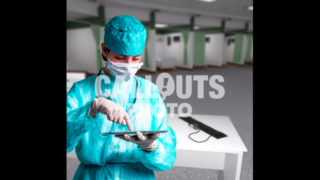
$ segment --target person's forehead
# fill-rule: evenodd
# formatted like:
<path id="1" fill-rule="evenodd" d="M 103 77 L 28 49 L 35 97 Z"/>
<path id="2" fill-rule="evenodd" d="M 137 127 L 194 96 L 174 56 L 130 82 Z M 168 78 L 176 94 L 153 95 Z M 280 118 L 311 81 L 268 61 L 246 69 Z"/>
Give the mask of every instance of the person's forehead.
<path id="1" fill-rule="evenodd" d="M 113 52 L 114 54 L 120 56 L 129 57 L 131 57 L 127 55 L 123 55 L 119 54 Z M 131 56 L 133 57 L 141 56 L 143 54 L 139 55 Z"/>

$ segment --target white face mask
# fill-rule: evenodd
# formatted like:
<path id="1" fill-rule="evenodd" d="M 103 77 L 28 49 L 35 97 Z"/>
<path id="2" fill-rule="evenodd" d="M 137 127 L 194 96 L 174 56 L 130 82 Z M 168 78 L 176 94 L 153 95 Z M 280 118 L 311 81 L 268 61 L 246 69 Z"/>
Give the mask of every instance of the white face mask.
<path id="1" fill-rule="evenodd" d="M 128 80 L 132 78 L 141 67 L 143 64 L 143 62 L 137 63 L 115 63 L 110 60 L 109 56 L 108 55 L 108 60 L 107 67 L 110 71 L 111 73 L 114 77 L 119 76 L 123 76 L 125 80 Z"/>

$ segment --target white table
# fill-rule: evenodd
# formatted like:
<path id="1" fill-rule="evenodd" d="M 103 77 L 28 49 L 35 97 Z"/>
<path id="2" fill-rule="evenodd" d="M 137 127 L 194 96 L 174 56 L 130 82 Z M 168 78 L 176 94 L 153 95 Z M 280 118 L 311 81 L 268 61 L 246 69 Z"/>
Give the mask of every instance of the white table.
<path id="1" fill-rule="evenodd" d="M 199 115 L 192 114 L 191 117 L 221 132 L 225 133 L 228 137 L 218 139 L 211 137 L 205 142 L 201 143 L 197 143 L 188 138 L 189 134 L 197 131 L 191 127 L 184 121 L 178 118 L 179 117 L 176 113 L 172 118 L 168 113 L 168 120 L 169 124 L 175 132 L 177 140 L 177 144 L 176 149 L 177 155 L 174 166 L 179 166 L 199 168 L 214 169 L 219 170 L 218 180 L 239 180 L 241 171 L 243 152 L 247 152 L 247 150 L 239 135 L 228 116 Z M 200 132 L 192 135 L 191 138 L 198 141 L 202 141 L 208 138 L 208 134 L 200 130 Z"/>
<path id="2" fill-rule="evenodd" d="M 242 162 L 243 152 L 248 152 L 236 130 L 228 116 L 199 115 L 193 114 L 191 117 L 226 134 L 228 137 L 218 139 L 211 137 L 205 142 L 201 143 L 197 143 L 188 138 L 189 134 L 197 131 L 191 127 L 184 121 L 178 118 L 179 117 L 176 113 L 172 118 L 168 113 L 168 121 L 175 133 L 177 140 L 177 144 L 176 149 L 177 155 L 174 166 L 178 166 L 200 168 L 213 169 L 220 170 L 218 178 L 220 180 L 240 180 L 240 175 Z M 202 141 L 208 138 L 208 134 L 202 131 L 191 136 L 194 140 Z M 76 157 L 75 150 L 71 151 L 73 152 L 67 153 L 67 157 Z"/>

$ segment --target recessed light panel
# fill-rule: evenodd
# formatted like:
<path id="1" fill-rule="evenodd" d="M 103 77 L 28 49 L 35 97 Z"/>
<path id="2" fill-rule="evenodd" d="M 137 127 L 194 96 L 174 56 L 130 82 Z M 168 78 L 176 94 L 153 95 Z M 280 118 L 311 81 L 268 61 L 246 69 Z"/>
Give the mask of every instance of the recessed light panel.
<path id="1" fill-rule="evenodd" d="M 166 24 L 155 24 L 155 27 L 158 28 L 163 28 L 169 26 Z"/>
<path id="2" fill-rule="evenodd" d="M 209 2 L 218 1 L 216 0 L 196 0 L 199 1 L 205 2 Z"/>

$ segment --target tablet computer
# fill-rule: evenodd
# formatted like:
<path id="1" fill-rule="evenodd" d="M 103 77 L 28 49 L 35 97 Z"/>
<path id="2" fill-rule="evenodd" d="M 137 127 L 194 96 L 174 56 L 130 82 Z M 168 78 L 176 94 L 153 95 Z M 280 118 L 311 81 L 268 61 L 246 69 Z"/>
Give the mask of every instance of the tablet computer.
<path id="1" fill-rule="evenodd" d="M 120 131 L 118 132 L 110 132 L 107 134 L 114 135 L 122 135 L 126 133 L 127 134 L 132 135 L 136 135 L 136 133 L 137 131 Z M 157 131 L 138 131 L 140 132 L 143 134 L 150 134 L 161 133 L 165 133 L 168 131 L 166 130 L 159 130 Z"/>

